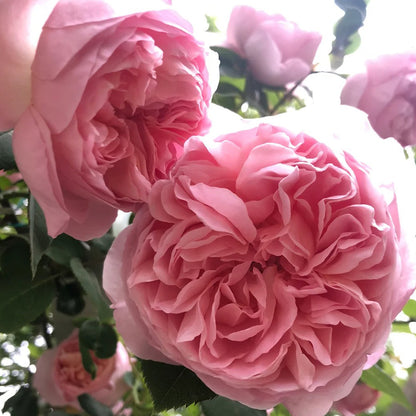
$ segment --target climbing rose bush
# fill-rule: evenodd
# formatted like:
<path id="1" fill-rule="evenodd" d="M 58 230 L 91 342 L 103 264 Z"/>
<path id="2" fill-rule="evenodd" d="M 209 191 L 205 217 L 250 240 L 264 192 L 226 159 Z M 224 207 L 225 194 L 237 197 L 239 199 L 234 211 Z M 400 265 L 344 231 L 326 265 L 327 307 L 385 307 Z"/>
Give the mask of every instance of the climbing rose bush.
<path id="1" fill-rule="evenodd" d="M 359 108 L 367 113 L 371 124 L 378 134 L 384 138 L 393 137 L 403 145 L 416 145 L 416 107 L 415 103 L 416 91 L 416 53 L 400 53 L 402 54 L 383 55 L 366 62 L 366 71 L 355 74 L 348 78 L 341 95 L 341 103 Z"/>
<path id="2" fill-rule="evenodd" d="M 415 206 L 404 191 L 405 183 L 414 172 L 408 170 L 400 146 L 392 140 L 382 141 L 369 126 L 365 114 L 345 106 L 336 113 L 302 110 L 292 114 L 242 124 L 239 130 L 214 138 L 191 138 L 186 144 L 184 153 L 167 179 L 154 183 L 148 202 L 137 212 L 134 222 L 118 236 L 107 257 L 104 268 L 104 288 L 112 300 L 117 328 L 132 351 L 139 357 L 184 365 L 193 371 L 215 392 L 255 408 L 269 409 L 281 401 L 294 416 L 324 415 L 334 402 L 347 395 L 358 380 L 364 367 L 378 359 L 383 353 L 391 322 L 407 300 L 414 287 L 414 261 L 411 257 L 415 226 L 410 208 Z M 397 171 L 394 180 L 385 175 L 386 159 Z M 366 153 L 364 140 L 371 150 L 378 146 L 377 157 Z"/>
<path id="3" fill-rule="evenodd" d="M 96 367 L 96 376 L 93 380 L 90 375 L 83 367 L 78 338 L 78 330 L 74 330 L 70 337 L 54 348 L 46 351 L 41 356 L 36 364 L 37 369 L 34 377 L 33 386 L 38 390 L 41 397 L 51 405 L 55 407 L 69 406 L 80 409 L 77 397 L 82 394 L 90 394 L 93 398 L 106 405 L 111 406 L 117 404 L 129 387 L 122 378 L 126 372 L 131 371 L 129 356 L 122 344 L 118 343 L 116 353 L 109 359 L 99 359 L 92 353 L 92 358 Z"/>
<path id="4" fill-rule="evenodd" d="M 237 6 L 232 10 L 227 29 L 227 37 L 225 45 L 246 59 L 254 78 L 259 81 L 272 86 L 283 86 L 291 82 L 295 82 L 300 80 L 310 73 L 314 57 L 321 40 L 320 33 L 303 30 L 294 22 L 290 22 L 283 16 L 278 14 L 270 15 L 263 11 L 255 9 L 249 6 Z"/>
<path id="5" fill-rule="evenodd" d="M 142 201 L 146 201 L 152 182 L 164 178 L 181 152 L 185 140 L 192 135 L 204 133 L 210 125 L 206 112 L 218 77 L 218 63 L 199 40 L 194 37 L 192 26 L 164 2 L 121 2 L 113 0 L 89 0 L 81 3 L 73 0 L 60 0 L 49 17 L 41 33 L 32 65 L 31 90 L 31 103 L 14 128 L 13 147 L 19 169 L 45 214 L 49 234 L 54 237 L 64 232 L 78 239 L 85 240 L 100 236 L 110 228 L 118 209 L 135 212 Z"/>

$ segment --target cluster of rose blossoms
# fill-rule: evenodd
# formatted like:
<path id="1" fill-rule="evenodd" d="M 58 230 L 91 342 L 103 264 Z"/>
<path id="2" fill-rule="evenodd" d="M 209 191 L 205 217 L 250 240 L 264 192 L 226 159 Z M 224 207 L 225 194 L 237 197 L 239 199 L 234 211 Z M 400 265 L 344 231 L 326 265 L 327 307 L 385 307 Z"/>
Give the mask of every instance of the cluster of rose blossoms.
<path id="1" fill-rule="evenodd" d="M 321 416 L 352 391 L 362 372 L 381 358 L 392 321 L 415 289 L 414 206 L 406 184 L 414 174 L 398 142 L 390 138 L 383 141 L 372 129 L 365 114 L 347 105 L 332 109 L 310 108 L 268 118 L 247 121 L 224 109 L 209 106 L 219 78 L 217 59 L 193 33 L 192 25 L 165 1 L 82 0 L 12 0 L 0 2 L 0 17 L 19 26 L 19 36 L 2 36 L 0 44 L 5 58 L 0 70 L 0 131 L 14 128 L 13 147 L 19 170 L 44 212 L 49 233 L 53 238 L 63 232 L 83 241 L 104 235 L 111 226 L 119 209 L 136 214 L 133 222 L 116 238 L 104 264 L 104 288 L 113 303 L 116 327 L 131 352 L 141 358 L 186 366 L 215 392 L 255 408 L 268 409 L 282 402 L 294 416 Z M 258 81 L 281 86 L 304 78 L 310 71 L 320 35 L 303 31 L 280 16 L 270 16 L 246 7 L 235 8 L 228 31 L 228 46 L 245 58 Z M 97 380 L 84 379 L 76 333 L 55 350 L 46 352 L 39 362 L 35 384 L 51 405 L 77 405 L 75 397 L 85 391 L 113 406 L 124 390 L 118 382 L 127 365 L 126 352 L 120 347 L 110 363 L 94 358 L 98 369 Z M 343 102 L 359 107 L 370 113 L 370 121 L 382 137 L 394 135 L 405 144 L 415 143 L 412 75 L 406 76 L 378 101 L 374 97 L 389 76 L 370 77 L 377 64 L 370 64 L 366 75 L 351 77 L 342 95 Z M 398 58 L 400 75 L 407 61 Z M 52 391 L 50 373 L 55 383 Z"/>

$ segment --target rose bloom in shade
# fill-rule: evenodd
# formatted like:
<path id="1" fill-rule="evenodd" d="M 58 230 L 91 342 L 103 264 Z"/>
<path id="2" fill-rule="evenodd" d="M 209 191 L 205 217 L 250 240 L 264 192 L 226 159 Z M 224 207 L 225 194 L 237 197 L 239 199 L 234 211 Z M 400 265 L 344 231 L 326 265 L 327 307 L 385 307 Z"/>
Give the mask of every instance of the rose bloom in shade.
<path id="1" fill-rule="evenodd" d="M 92 358 L 96 366 L 96 376 L 93 380 L 83 367 L 81 355 L 79 348 L 78 333 L 76 329 L 69 337 L 56 347 L 46 351 L 42 354 L 37 363 L 37 370 L 34 377 L 33 385 L 38 391 L 41 397 L 53 407 L 69 406 L 80 409 L 77 397 L 82 394 L 87 393 L 100 402 L 108 406 L 115 406 L 129 387 L 123 380 L 124 373 L 131 371 L 131 367 L 128 353 L 121 343 L 118 343 L 115 354 L 107 359 L 98 359 L 92 352 Z"/>
<path id="2" fill-rule="evenodd" d="M 354 416 L 368 410 L 376 404 L 379 398 L 381 393 L 377 390 L 374 389 L 363 383 L 357 383 L 349 395 L 333 404 L 334 409 L 339 412 L 344 416 Z"/>
<path id="3" fill-rule="evenodd" d="M 347 395 L 358 380 L 363 368 L 383 353 L 391 322 L 409 297 L 414 287 L 413 260 L 409 258 L 414 229 L 411 204 L 402 188 L 409 173 L 400 145 L 393 141 L 382 141 L 369 126 L 365 114 L 345 106 L 335 113 L 303 111 L 264 120 L 252 128 L 242 123 L 241 130 L 215 138 L 191 138 L 168 179 L 158 181 L 151 190 L 149 202 L 137 212 L 134 222 L 119 235 L 109 252 L 104 265 L 104 287 L 113 302 L 116 324 L 128 347 L 141 358 L 183 365 L 192 370 L 215 392 L 255 408 L 267 409 L 284 402 L 293 416 L 322 416 L 329 410 L 333 402 Z M 379 146 L 373 167 L 357 159 L 340 146 L 347 139 L 360 142 L 367 138 L 372 146 Z M 385 157 L 393 170 L 397 168 L 397 183 L 385 177 Z M 325 127 L 321 134 L 308 135 L 318 126 Z M 285 126 L 297 126 L 292 131 Z"/>
<path id="4" fill-rule="evenodd" d="M 218 75 L 218 62 L 194 36 L 192 26 L 163 1 L 147 3 L 134 1 L 92 0 L 81 2 L 70 0 L 60 0 L 47 20 L 40 36 L 32 67 L 31 88 L 31 103 L 15 126 L 13 145 L 17 163 L 29 187 L 45 213 L 49 235 L 54 236 L 64 232 L 78 239 L 85 240 L 102 235 L 108 230 L 118 210 L 135 211 L 141 202 L 146 201 L 152 182 L 165 176 L 182 151 L 184 141 L 191 135 L 204 133 L 209 126 L 207 109 Z M 207 67 L 212 66 L 211 78 Z"/>
<path id="5" fill-rule="evenodd" d="M 281 15 L 270 15 L 263 11 L 257 10 L 249 6 L 241 5 L 234 8 L 231 14 L 227 30 L 227 37 L 225 45 L 247 60 L 254 78 L 263 83 L 273 86 L 283 86 L 291 82 L 296 82 L 307 76 L 311 72 L 312 63 L 321 40 L 321 35 L 316 32 L 302 30 L 296 23 L 288 21 Z"/>
<path id="6" fill-rule="evenodd" d="M 401 54 L 383 55 L 366 62 L 366 68 L 365 72 L 352 75 L 348 78 L 341 95 L 341 103 L 359 108 L 367 113 L 371 124 L 382 138 L 393 137 L 403 145 L 416 145 L 416 53 L 401 53 Z"/>

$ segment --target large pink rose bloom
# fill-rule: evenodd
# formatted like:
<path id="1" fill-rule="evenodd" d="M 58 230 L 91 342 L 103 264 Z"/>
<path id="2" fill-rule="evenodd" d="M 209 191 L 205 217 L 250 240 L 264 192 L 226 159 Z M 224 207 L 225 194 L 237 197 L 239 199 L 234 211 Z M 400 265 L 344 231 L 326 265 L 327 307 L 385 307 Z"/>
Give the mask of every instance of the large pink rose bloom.
<path id="1" fill-rule="evenodd" d="M 37 363 L 37 370 L 35 374 L 33 384 L 43 399 L 54 407 L 69 406 L 80 409 L 77 397 L 82 394 L 87 393 L 97 400 L 106 405 L 111 406 L 115 405 L 129 388 L 123 379 L 124 374 L 131 370 L 130 360 L 127 352 L 120 342 L 118 343 L 115 355 L 107 359 L 99 359 L 92 355 L 97 371 L 94 381 L 83 367 L 81 355 L 79 350 L 78 331 L 76 330 L 64 341 L 56 347 L 43 353 Z"/>
<path id="2" fill-rule="evenodd" d="M 157 181 L 150 194 L 149 203 L 141 208 L 132 224 L 119 235 L 106 260 L 104 270 L 104 288 L 114 303 L 116 324 L 130 349 L 139 357 L 181 364 L 191 369 L 215 392 L 255 408 L 269 409 L 282 401 L 295 416 L 323 416 L 334 401 L 346 396 L 358 380 L 367 361 L 374 361 L 383 353 L 391 322 L 409 297 L 414 287 L 413 259 L 408 258 L 415 228 L 407 216 L 408 200 L 401 200 L 401 176 L 396 182 L 385 177 L 385 165 L 367 165 L 371 158 L 361 161 L 342 149 L 343 139 L 361 142 L 367 138 L 379 160 L 389 159 L 393 171 L 407 172 L 401 147 L 395 142 L 381 140 L 369 127 L 365 114 L 346 106 L 336 114 L 302 111 L 289 116 L 269 119 L 257 126 L 222 135 L 215 140 L 191 138 L 169 179 Z M 315 127 L 333 122 L 321 135 L 309 136 L 306 116 Z M 295 123 L 299 131 L 285 129 Z M 406 204 L 403 212 L 398 202 Z M 402 230 L 408 226 L 409 236 Z"/>
<path id="3" fill-rule="evenodd" d="M 321 40 L 321 35 L 316 32 L 304 31 L 296 23 L 288 21 L 281 15 L 271 15 L 248 6 L 236 6 L 232 11 L 228 25 L 226 46 L 232 49 L 247 60 L 254 78 L 263 83 L 273 86 L 283 86 L 291 82 L 299 81 L 310 73 L 314 57 Z"/>
<path id="4" fill-rule="evenodd" d="M 352 75 L 348 78 L 341 95 L 341 102 L 358 108 L 367 112 L 371 125 L 382 138 L 393 137 L 403 145 L 416 145 L 416 53 L 403 53 L 402 54 L 384 55 L 371 60 L 367 61 L 365 72 Z"/>
<path id="5" fill-rule="evenodd" d="M 218 65 L 213 65 L 212 80 L 209 79 L 208 66 L 211 59 L 207 50 L 194 36 L 190 24 L 162 1 L 147 2 L 108 0 L 90 0 L 82 2 L 71 0 L 60 0 L 43 28 L 32 67 L 32 89 L 31 104 L 20 119 L 15 128 L 13 143 L 17 164 L 35 197 L 44 210 L 49 234 L 55 236 L 63 232 L 83 240 L 102 235 L 110 227 L 118 209 L 135 211 L 141 202 L 147 200 L 149 189 L 154 181 L 164 177 L 182 151 L 183 143 L 189 136 L 205 132 L 209 126 L 207 110 L 218 69 Z"/>

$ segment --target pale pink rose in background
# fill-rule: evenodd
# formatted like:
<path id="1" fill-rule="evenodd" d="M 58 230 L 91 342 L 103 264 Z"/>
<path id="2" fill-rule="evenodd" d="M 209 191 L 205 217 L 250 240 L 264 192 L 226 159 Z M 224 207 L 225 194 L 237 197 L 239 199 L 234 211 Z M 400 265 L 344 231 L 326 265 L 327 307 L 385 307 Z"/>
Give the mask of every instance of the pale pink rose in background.
<path id="1" fill-rule="evenodd" d="M 371 124 L 378 134 L 384 138 L 393 137 L 403 145 L 416 145 L 416 53 L 400 53 L 402 54 L 383 55 L 366 62 L 366 72 L 355 74 L 348 78 L 341 94 L 341 103 L 359 108 L 367 113 Z"/>
<path id="2" fill-rule="evenodd" d="M 119 235 L 109 253 L 104 266 L 104 288 L 113 302 L 116 325 L 129 348 L 141 358 L 180 364 L 192 370 L 215 392 L 255 408 L 269 409 L 281 401 L 294 416 L 323 416 L 334 402 L 346 396 L 356 384 L 367 361 L 381 356 L 393 320 L 414 290 L 414 253 L 408 246 L 413 243 L 415 227 L 406 211 L 415 209 L 415 201 L 407 201 L 401 186 L 409 177 L 401 146 L 393 141 L 383 141 L 372 130 L 364 113 L 344 106 L 333 113 L 305 110 L 256 122 L 260 125 L 249 128 L 243 122 L 241 129 L 216 138 L 191 138 L 168 179 L 158 181 L 151 190 L 149 202 L 137 212 L 134 222 Z M 361 142 L 365 139 L 371 144 L 372 152 L 379 156 L 372 167 L 371 157 L 364 157 L 364 163 L 342 149 L 342 143 Z M 385 177 L 385 165 L 376 163 L 387 158 L 398 177 Z M 292 132 L 285 127 L 297 125 Z"/>
<path id="3" fill-rule="evenodd" d="M 357 383 L 349 395 L 333 404 L 334 409 L 341 413 L 344 416 L 354 416 L 367 410 L 374 406 L 377 402 L 379 398 L 381 393 L 377 390 L 374 389 L 363 383 Z"/>
<path id="4" fill-rule="evenodd" d="M 131 371 L 131 367 L 128 353 L 121 343 L 118 343 L 115 355 L 107 359 L 99 359 L 92 354 L 98 372 L 93 380 L 83 367 L 81 355 L 79 350 L 78 333 L 76 329 L 70 336 L 56 347 L 46 351 L 42 354 L 37 363 L 33 384 L 43 399 L 54 407 L 70 406 L 79 409 L 78 396 L 85 393 L 90 395 L 98 401 L 108 406 L 114 406 L 129 388 L 122 378 L 126 372 Z"/>
<path id="5" fill-rule="evenodd" d="M 38 39 L 43 25 L 58 0 L 0 0 L 0 46 L 2 61 L 0 68 L 0 131 L 11 130 L 20 116 L 29 104 L 30 100 L 30 67 L 34 57 Z"/>
<path id="6" fill-rule="evenodd" d="M 227 30 L 227 39 L 225 45 L 246 59 L 255 79 L 271 86 L 283 86 L 291 82 L 299 81 L 310 73 L 316 52 L 321 40 L 321 35 L 316 32 L 302 30 L 296 23 L 288 21 L 281 15 L 270 15 L 263 11 L 257 10 L 249 6 L 241 5 L 234 8 L 231 14 Z"/>
<path id="7" fill-rule="evenodd" d="M 64 232 L 83 241 L 101 235 L 109 229 L 118 209 L 135 211 L 142 201 L 146 201 L 152 182 L 164 177 L 182 151 L 183 144 L 189 136 L 206 132 L 210 124 L 206 113 L 218 76 L 218 61 L 192 33 L 192 26 L 163 1 L 147 2 L 108 0 L 91 0 L 80 2 L 73 0 L 60 0 L 47 21 L 41 34 L 32 68 L 32 89 L 31 104 L 19 120 L 14 132 L 13 145 L 18 166 L 35 197 L 44 211 L 49 233 L 53 237 Z"/>

